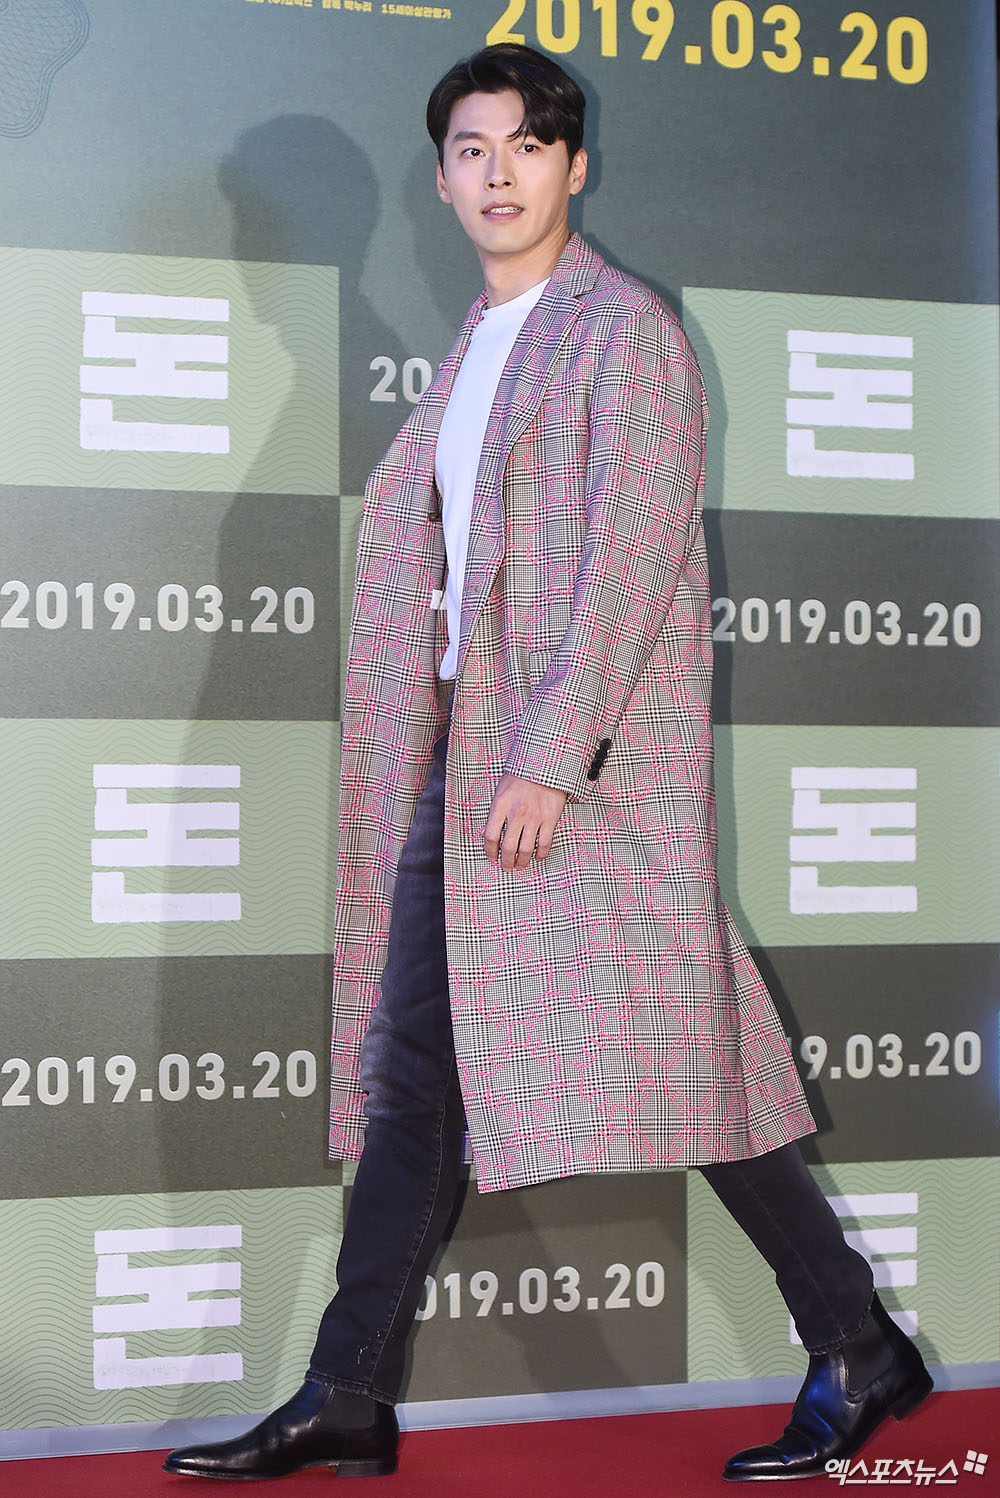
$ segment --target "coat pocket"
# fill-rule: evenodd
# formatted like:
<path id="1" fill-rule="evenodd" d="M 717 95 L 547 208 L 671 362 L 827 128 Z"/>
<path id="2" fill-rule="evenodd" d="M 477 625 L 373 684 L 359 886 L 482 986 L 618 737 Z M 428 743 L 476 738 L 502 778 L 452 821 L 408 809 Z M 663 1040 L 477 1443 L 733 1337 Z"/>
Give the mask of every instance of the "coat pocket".
<path id="1" fill-rule="evenodd" d="M 528 680 L 532 688 L 536 687 L 542 680 L 555 652 L 552 647 L 527 651 Z"/>

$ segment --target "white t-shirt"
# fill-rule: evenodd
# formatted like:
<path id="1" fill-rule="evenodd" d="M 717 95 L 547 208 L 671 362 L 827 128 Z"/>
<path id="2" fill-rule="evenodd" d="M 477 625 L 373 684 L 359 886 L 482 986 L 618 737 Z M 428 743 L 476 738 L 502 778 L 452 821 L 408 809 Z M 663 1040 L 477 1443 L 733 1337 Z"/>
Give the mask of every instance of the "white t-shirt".
<path id="1" fill-rule="evenodd" d="M 445 596 L 449 643 L 439 671 L 442 679 L 455 678 L 461 618 L 462 586 L 465 571 L 472 505 L 485 433 L 499 381 L 518 334 L 548 281 L 542 281 L 509 302 L 484 310 L 456 376 L 442 421 L 436 447 L 435 474 L 442 501 L 442 513 L 448 568 Z"/>

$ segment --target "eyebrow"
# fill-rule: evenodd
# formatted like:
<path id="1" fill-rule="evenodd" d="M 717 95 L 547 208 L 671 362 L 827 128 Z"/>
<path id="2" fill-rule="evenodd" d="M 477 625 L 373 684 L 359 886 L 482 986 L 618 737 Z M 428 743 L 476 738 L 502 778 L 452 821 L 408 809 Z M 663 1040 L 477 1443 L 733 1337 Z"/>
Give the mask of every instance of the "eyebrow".
<path id="1" fill-rule="evenodd" d="M 463 130 L 455 133 L 451 138 L 452 143 L 470 141 L 481 141 L 487 138 L 484 133 L 474 130 Z M 526 123 L 505 137 L 509 140 L 515 140 L 534 133 Z"/>

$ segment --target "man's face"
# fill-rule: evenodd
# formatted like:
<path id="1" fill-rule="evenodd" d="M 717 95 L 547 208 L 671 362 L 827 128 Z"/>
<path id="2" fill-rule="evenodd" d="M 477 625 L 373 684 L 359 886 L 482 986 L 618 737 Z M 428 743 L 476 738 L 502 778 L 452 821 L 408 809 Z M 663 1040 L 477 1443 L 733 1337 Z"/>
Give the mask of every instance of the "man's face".
<path id="1" fill-rule="evenodd" d="M 517 91 L 507 90 L 496 94 L 472 93 L 453 106 L 443 152 L 444 166 L 437 169 L 438 192 L 443 201 L 452 205 L 465 231 L 483 257 L 524 255 L 549 244 L 559 247 L 566 237 L 569 197 L 582 189 L 586 177 L 587 153 L 581 149 L 571 164 L 564 140 L 545 145 L 530 134 L 518 135 L 524 119 L 524 105 Z"/>

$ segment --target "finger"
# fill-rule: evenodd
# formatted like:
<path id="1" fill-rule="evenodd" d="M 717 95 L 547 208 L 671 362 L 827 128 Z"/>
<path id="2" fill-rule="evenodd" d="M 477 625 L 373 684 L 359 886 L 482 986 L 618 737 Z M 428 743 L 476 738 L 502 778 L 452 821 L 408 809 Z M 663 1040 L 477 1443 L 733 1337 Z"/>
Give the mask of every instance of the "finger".
<path id="1" fill-rule="evenodd" d="M 529 865 L 536 853 L 538 838 L 542 829 L 526 827 L 522 832 L 521 839 L 517 854 L 516 866 L 523 869 Z"/>
<path id="2" fill-rule="evenodd" d="M 523 824 L 512 826 L 508 821 L 504 833 L 501 851 L 501 863 L 503 868 L 509 872 L 513 870 L 520 856 L 520 846 L 524 833 Z"/>
<path id="3" fill-rule="evenodd" d="M 533 855 L 533 849 L 529 848 L 526 851 L 523 845 L 519 848 L 517 857 L 515 861 L 515 867 L 522 869 L 526 868 L 531 862 Z"/>
<path id="4" fill-rule="evenodd" d="M 503 835 L 504 823 L 502 817 L 496 816 L 492 809 L 484 829 L 484 844 L 487 856 L 490 860 L 494 861 L 498 859 Z"/>

